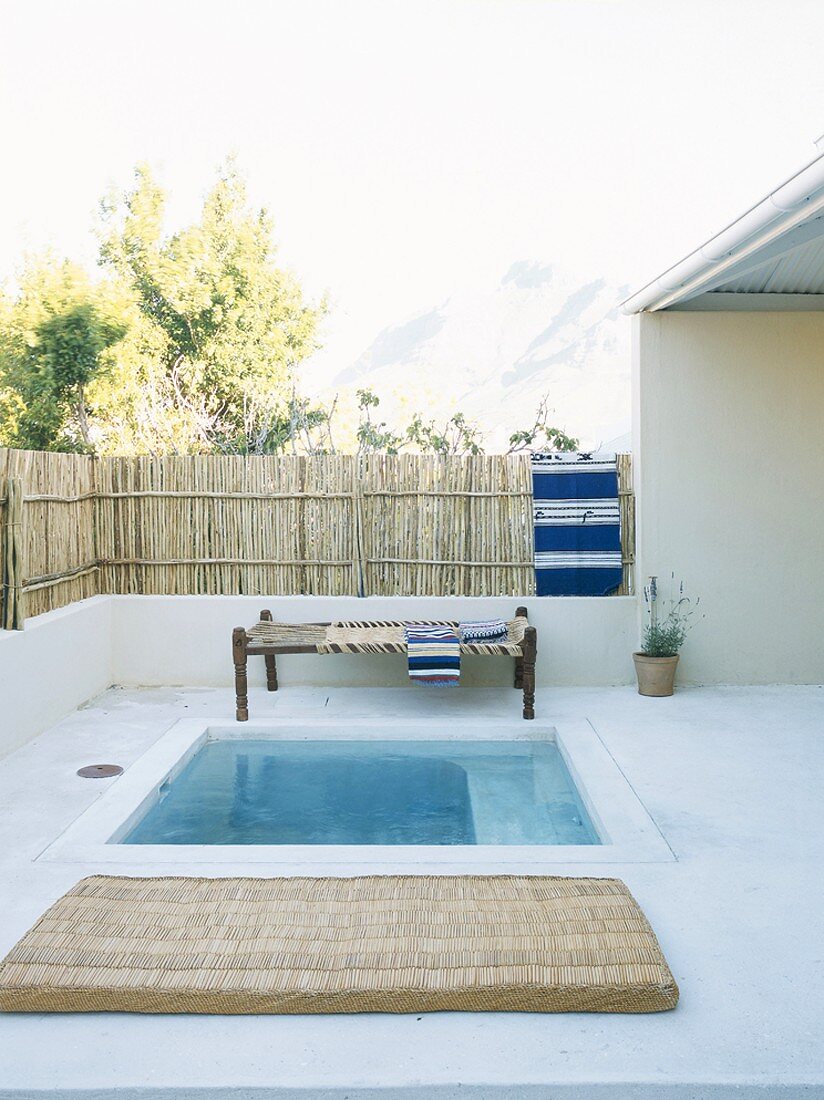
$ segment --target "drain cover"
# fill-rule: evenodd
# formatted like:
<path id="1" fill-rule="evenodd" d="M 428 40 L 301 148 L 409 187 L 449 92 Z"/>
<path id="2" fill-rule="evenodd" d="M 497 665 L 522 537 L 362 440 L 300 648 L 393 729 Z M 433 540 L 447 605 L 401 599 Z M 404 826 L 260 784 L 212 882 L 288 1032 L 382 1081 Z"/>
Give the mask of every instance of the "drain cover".
<path id="1" fill-rule="evenodd" d="M 86 778 L 104 778 L 116 776 L 122 774 L 123 770 L 121 766 L 110 764 L 97 764 L 83 767 L 76 772 L 78 776 Z"/>

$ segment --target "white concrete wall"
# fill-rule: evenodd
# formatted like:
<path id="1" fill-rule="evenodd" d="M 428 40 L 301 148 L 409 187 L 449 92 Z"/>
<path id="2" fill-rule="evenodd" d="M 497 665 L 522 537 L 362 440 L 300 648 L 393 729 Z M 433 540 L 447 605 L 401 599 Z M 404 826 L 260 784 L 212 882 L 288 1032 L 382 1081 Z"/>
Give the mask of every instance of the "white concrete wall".
<path id="1" fill-rule="evenodd" d="M 495 615 L 510 617 L 518 605 L 525 605 L 538 631 L 537 675 L 540 684 L 618 684 L 630 682 L 633 675 L 631 654 L 636 645 L 635 598 L 381 598 L 178 596 L 115 596 L 113 671 L 114 681 L 125 686 L 152 685 L 216 685 L 232 683 L 231 630 L 236 625 L 250 626 L 264 606 L 280 621 L 327 621 L 336 619 L 483 618 Z M 404 661 L 396 656 L 288 655 L 278 659 L 280 683 L 407 685 Z M 512 679 L 511 661 L 479 658 L 465 660 L 462 671 L 467 683 L 504 684 Z M 265 683 L 262 658 L 250 658 L 250 683 Z"/>
<path id="2" fill-rule="evenodd" d="M 538 685 L 621 684 L 632 679 L 631 653 L 635 643 L 636 610 L 633 598 L 577 599 L 463 599 L 282 597 L 278 598 L 205 596 L 100 596 L 30 619 L 22 632 L 0 632 L 0 757 L 20 746 L 112 684 L 127 686 L 232 686 L 231 631 L 235 625 L 251 626 L 263 606 L 283 621 L 323 621 L 341 618 L 483 618 L 495 615 L 510 616 L 518 604 L 525 604 L 539 632 Z M 293 655 L 278 658 L 281 684 L 409 686 L 404 661 L 396 655 L 374 657 Z M 512 681 L 512 661 L 475 658 L 464 661 L 463 673 L 467 684 L 506 684 Z M 263 660 L 253 657 L 249 663 L 250 683 L 261 685 L 265 682 Z"/>
<path id="3" fill-rule="evenodd" d="M 111 634 L 113 604 L 109 596 L 89 599 L 29 620 L 22 631 L 0 631 L 0 758 L 29 740 L 102 691 L 112 683 Z"/>
<path id="4" fill-rule="evenodd" d="M 667 577 L 673 569 L 701 599 L 706 618 L 696 626 L 683 649 L 681 679 L 707 683 L 824 683 L 824 313 L 666 312 L 635 317 L 634 372 L 636 487 L 638 498 L 638 581 L 653 573 Z"/>

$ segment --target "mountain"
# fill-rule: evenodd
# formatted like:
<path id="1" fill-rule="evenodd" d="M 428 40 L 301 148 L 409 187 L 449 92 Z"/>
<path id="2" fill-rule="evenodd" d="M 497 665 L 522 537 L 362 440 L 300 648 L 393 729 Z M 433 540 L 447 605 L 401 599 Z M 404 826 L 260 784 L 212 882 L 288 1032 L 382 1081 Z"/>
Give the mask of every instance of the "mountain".
<path id="1" fill-rule="evenodd" d="M 332 388 L 342 393 L 367 386 L 381 398 L 380 417 L 392 423 L 418 410 L 441 421 L 457 408 L 482 425 L 490 450 L 505 446 L 511 431 L 531 424 L 540 399 L 548 394 L 552 422 L 592 447 L 628 431 L 630 413 L 629 321 L 619 313 L 618 304 L 627 291 L 598 278 L 581 282 L 550 265 L 532 261 L 515 262 L 497 284 L 455 294 L 441 304 L 382 330 L 355 362 L 335 376 Z"/>

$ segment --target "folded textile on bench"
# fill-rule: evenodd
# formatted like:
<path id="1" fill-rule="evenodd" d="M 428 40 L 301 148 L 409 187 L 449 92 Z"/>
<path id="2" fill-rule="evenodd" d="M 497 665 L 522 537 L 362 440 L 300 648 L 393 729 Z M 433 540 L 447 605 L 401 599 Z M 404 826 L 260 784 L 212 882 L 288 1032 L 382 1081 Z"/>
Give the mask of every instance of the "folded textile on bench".
<path id="1" fill-rule="evenodd" d="M 456 632 L 452 627 L 440 625 L 406 625 L 405 632 L 407 647 L 409 676 L 413 681 L 434 686 L 458 686 L 460 673 L 460 641 Z"/>
<path id="2" fill-rule="evenodd" d="M 461 640 L 466 643 L 480 641 L 495 640 L 505 638 L 508 632 L 507 624 L 501 618 L 482 621 L 468 621 L 459 623 L 459 632 Z"/>

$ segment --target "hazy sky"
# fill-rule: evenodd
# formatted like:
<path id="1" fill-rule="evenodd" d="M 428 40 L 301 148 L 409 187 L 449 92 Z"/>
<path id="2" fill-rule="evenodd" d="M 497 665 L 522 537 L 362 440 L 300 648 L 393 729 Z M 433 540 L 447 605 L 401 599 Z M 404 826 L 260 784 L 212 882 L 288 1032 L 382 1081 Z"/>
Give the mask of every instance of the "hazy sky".
<path id="1" fill-rule="evenodd" d="M 172 193 L 172 221 L 192 218 L 217 164 L 232 150 L 250 179 L 252 195 L 272 212 L 283 261 L 297 270 L 310 294 L 331 294 L 330 353 L 341 368 L 384 326 L 441 300 L 455 288 L 499 277 L 516 258 L 553 261 L 586 277 L 636 285 L 678 258 L 815 153 L 812 142 L 824 128 L 824 4 L 817 0 L 602 0 L 487 0 L 284 2 L 150 0 L 23 0 L 3 4 L 0 44 L 3 167 L 0 182 L 0 275 L 12 271 L 23 249 L 49 245 L 78 258 L 93 257 L 92 223 L 98 198 L 111 183 L 125 186 L 136 161 L 151 161 Z"/>

